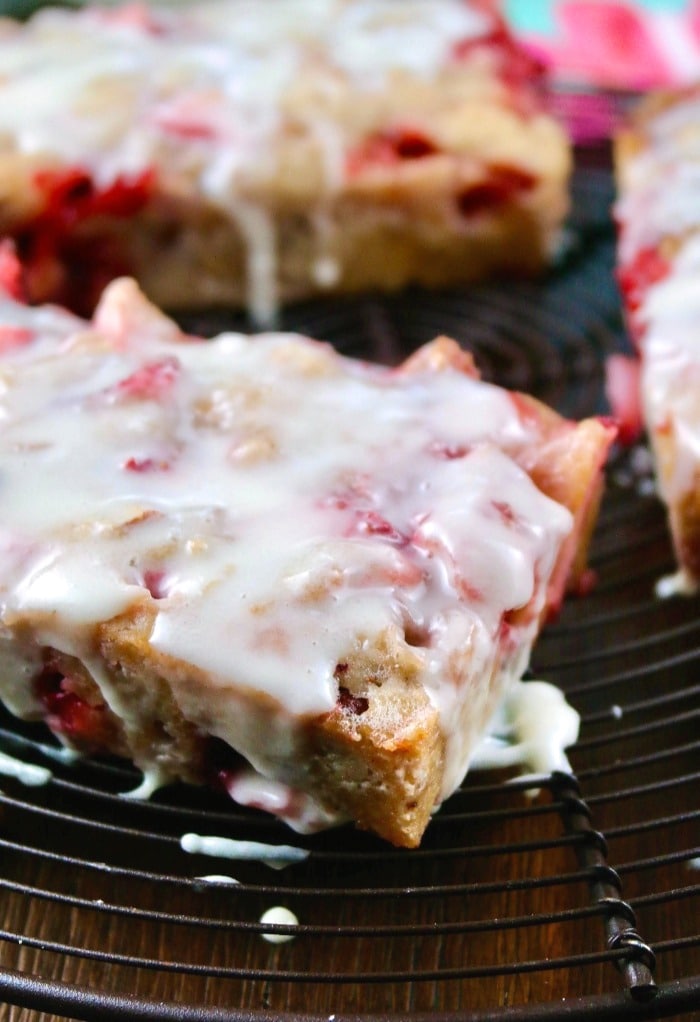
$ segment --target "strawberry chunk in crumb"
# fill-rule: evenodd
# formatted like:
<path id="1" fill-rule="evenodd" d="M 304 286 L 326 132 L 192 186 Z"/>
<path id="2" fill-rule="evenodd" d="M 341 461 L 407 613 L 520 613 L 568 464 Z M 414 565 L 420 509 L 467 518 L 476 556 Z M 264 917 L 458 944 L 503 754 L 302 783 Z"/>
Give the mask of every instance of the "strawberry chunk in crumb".
<path id="1" fill-rule="evenodd" d="M 539 53 L 533 48 L 528 48 L 515 40 L 505 24 L 501 24 L 487 34 L 479 37 L 470 37 L 457 41 L 452 48 L 452 59 L 457 62 L 484 59 L 490 59 L 500 80 L 509 92 L 513 106 L 524 114 L 530 114 L 536 111 L 541 102 L 536 92 L 532 91 L 532 85 L 543 80 L 546 70 L 546 66 Z"/>
<path id="2" fill-rule="evenodd" d="M 160 400 L 172 389 L 179 375 L 180 369 L 180 362 L 174 357 L 167 357 L 160 360 L 145 364 L 109 389 L 109 395 L 119 398 L 129 398 L 147 400 Z"/>
<path id="3" fill-rule="evenodd" d="M 512 507 L 508 502 L 499 500 L 493 500 L 492 505 L 500 519 L 505 525 L 510 526 L 515 525 L 518 520 L 517 516 Z"/>
<path id="4" fill-rule="evenodd" d="M 157 600 L 165 598 L 168 593 L 168 578 L 165 571 L 152 569 L 147 569 L 143 574 L 143 584 L 153 598 Z"/>
<path id="5" fill-rule="evenodd" d="M 339 686 L 338 705 L 341 709 L 355 716 L 359 716 L 365 713 L 369 708 L 369 701 L 366 697 L 353 695 L 347 687 Z"/>
<path id="6" fill-rule="evenodd" d="M 122 468 L 128 471 L 136 473 L 144 473 L 166 471 L 170 469 L 171 465 L 167 460 L 148 457 L 142 458 L 130 457 L 123 463 Z"/>
<path id="7" fill-rule="evenodd" d="M 0 325 L 0 354 L 4 354 L 8 352 L 28 345 L 34 337 L 34 332 L 26 328 L 4 325 Z"/>
<path id="8" fill-rule="evenodd" d="M 165 34 L 166 27 L 163 21 L 158 19 L 149 4 L 138 2 L 131 2 L 119 6 L 115 9 L 97 9 L 94 14 L 105 22 L 130 28 L 149 35 L 156 36 Z"/>
<path id="9" fill-rule="evenodd" d="M 631 261 L 619 268 L 617 275 L 618 285 L 627 309 L 634 340 L 638 342 L 643 331 L 638 314 L 642 303 L 650 287 L 664 279 L 670 271 L 670 263 L 661 253 L 657 247 L 651 246 L 640 249 Z"/>
<path id="10" fill-rule="evenodd" d="M 351 532 L 363 535 L 370 535 L 379 536 L 393 543 L 403 546 L 409 542 L 409 538 L 394 526 L 378 512 L 371 510 L 357 510 Z"/>
<path id="11" fill-rule="evenodd" d="M 346 163 L 347 175 L 351 177 L 364 171 L 382 167 L 393 167 L 405 161 L 416 160 L 435 155 L 439 152 L 439 147 L 424 131 L 411 127 L 397 127 L 371 135 L 360 145 L 348 153 Z"/>
<path id="12" fill-rule="evenodd" d="M 430 454 L 441 460 L 457 460 L 466 457 L 470 452 L 471 448 L 469 445 L 453 444 L 436 441 L 430 444 L 429 450 Z"/>
<path id="13" fill-rule="evenodd" d="M 635 442 L 640 436 L 643 430 L 643 420 L 640 395 L 640 364 L 637 358 L 618 354 L 609 356 L 605 364 L 605 390 L 615 421 L 618 426 L 618 438 L 622 444 L 629 445 Z"/>
<path id="14" fill-rule="evenodd" d="M 46 722 L 53 731 L 79 743 L 84 748 L 99 750 L 109 745 L 114 729 L 108 715 L 108 710 L 104 702 L 89 703 L 74 691 L 74 682 L 48 663 L 35 682 L 35 692 L 48 713 Z"/>
<path id="15" fill-rule="evenodd" d="M 134 216 L 148 203 L 154 191 L 155 173 L 151 167 L 136 175 L 118 175 L 109 185 L 98 187 L 88 172 L 79 166 L 37 171 L 33 183 L 40 205 L 39 212 L 16 231 L 15 241 L 28 296 L 33 302 L 56 301 L 81 314 L 90 315 L 99 296 L 109 281 L 130 271 L 117 230 L 110 238 L 95 239 L 81 227 L 95 218 L 119 219 Z"/>
<path id="16" fill-rule="evenodd" d="M 9 297 L 22 302 L 26 300 L 22 269 L 21 264 L 12 241 L 6 239 L 0 242 L 0 287 Z"/>
<path id="17" fill-rule="evenodd" d="M 483 180 L 466 186 L 458 192 L 456 201 L 459 212 L 463 217 L 467 218 L 492 211 L 512 200 L 531 191 L 536 186 L 536 179 L 534 175 L 522 169 L 505 165 L 496 164 L 488 166 Z"/>

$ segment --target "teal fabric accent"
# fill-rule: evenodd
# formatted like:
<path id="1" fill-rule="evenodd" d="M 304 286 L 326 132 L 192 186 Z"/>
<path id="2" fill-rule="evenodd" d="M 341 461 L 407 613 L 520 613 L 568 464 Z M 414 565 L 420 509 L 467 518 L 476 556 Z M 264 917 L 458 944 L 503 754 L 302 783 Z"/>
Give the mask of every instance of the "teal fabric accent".
<path id="1" fill-rule="evenodd" d="M 552 33 L 555 24 L 552 12 L 558 0 L 505 0 L 504 9 L 507 17 L 516 30 L 545 34 Z M 651 10 L 661 10 L 682 11 L 687 5 L 687 0 L 637 0 L 637 6 Z"/>
<path id="2" fill-rule="evenodd" d="M 553 20 L 551 14 L 552 0 L 506 0 L 504 7 L 505 13 L 511 25 L 518 31 L 532 31 L 541 34 L 550 33 L 553 28 Z"/>

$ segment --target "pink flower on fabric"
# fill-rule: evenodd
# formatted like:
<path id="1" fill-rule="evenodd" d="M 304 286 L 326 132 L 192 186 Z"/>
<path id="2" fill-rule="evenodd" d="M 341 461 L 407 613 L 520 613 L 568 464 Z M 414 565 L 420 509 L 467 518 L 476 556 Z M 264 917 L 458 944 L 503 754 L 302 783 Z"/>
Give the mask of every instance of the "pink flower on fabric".
<path id="1" fill-rule="evenodd" d="M 554 8 L 558 31 L 553 39 L 535 41 L 538 48 L 544 47 L 556 78 L 611 88 L 638 90 L 684 82 L 700 76 L 700 0 L 694 0 L 685 12 L 646 11 L 624 0 L 561 0 Z"/>
<path id="2" fill-rule="evenodd" d="M 562 38 L 553 44 L 551 54 L 555 63 L 572 77 L 611 87 L 634 89 L 643 89 L 670 81 L 672 73 L 665 56 L 658 46 L 648 16 L 630 4 L 609 2 L 605 0 L 573 0 L 556 5 L 556 15 Z"/>
<path id="3" fill-rule="evenodd" d="M 690 29 L 699 45 L 700 43 L 700 0 L 692 0 L 690 7 L 688 20 Z"/>

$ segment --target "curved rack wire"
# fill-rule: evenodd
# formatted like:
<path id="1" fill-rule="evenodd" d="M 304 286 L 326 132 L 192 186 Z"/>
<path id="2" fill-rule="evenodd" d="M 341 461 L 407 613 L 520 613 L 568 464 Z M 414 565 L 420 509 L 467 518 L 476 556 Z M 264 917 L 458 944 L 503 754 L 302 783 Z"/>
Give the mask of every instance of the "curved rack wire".
<path id="1" fill-rule="evenodd" d="M 571 753 L 573 775 L 519 779 L 488 773 L 472 775 L 433 820 L 420 850 L 401 852 L 347 828 L 301 839 L 270 818 L 238 808 L 214 794 L 182 788 L 163 790 L 146 804 L 122 797 L 138 780 L 128 764 L 109 761 L 63 762 L 43 731 L 0 717 L 0 748 L 7 754 L 51 769 L 50 782 L 32 788 L 4 778 L 0 798 L 1 1000 L 27 1009 L 14 1019 L 29 1020 L 37 1010 L 82 1020 L 154 1019 L 184 1022 L 290 1019 L 482 1019 L 653 1019 L 689 1012 L 700 1003 L 700 811 L 698 799 L 700 617 L 698 599 L 657 600 L 653 583 L 673 567 L 662 512 L 652 492 L 643 448 L 621 453 L 613 465 L 592 556 L 599 584 L 586 599 L 569 603 L 538 645 L 533 671 L 561 685 L 582 715 L 581 739 Z M 568 244 L 559 269 L 544 285 L 493 286 L 435 296 L 423 294 L 301 307 L 290 311 L 285 327 L 329 339 L 344 351 L 392 362 L 439 331 L 475 348 L 485 376 L 534 392 L 572 416 L 604 411 L 603 361 L 626 346 L 611 277 L 610 181 L 607 173 L 589 170 L 578 176 Z M 181 835 L 192 832 L 302 847 L 309 856 L 279 872 L 256 860 L 237 862 L 184 852 Z M 261 923 L 263 911 L 280 904 L 294 911 L 299 925 Z M 211 331 L 224 324 L 211 315 L 197 325 Z M 294 939 L 271 944 L 270 935 Z"/>

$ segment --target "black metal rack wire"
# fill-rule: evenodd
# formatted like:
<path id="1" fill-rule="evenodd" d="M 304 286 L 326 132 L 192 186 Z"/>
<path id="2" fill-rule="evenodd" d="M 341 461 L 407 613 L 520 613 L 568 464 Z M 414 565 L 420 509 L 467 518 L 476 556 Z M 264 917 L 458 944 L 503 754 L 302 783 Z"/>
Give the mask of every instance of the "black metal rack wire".
<path id="1" fill-rule="evenodd" d="M 120 796 L 138 781 L 128 764 L 107 761 L 57 762 L 44 731 L 0 717 L 0 750 L 53 770 L 48 784 L 31 788 L 5 777 L 0 786 L 0 1000 L 14 1006 L 12 1020 L 34 1018 L 20 1008 L 83 1020 L 157 1019 L 184 1022 L 290 1019 L 452 1019 L 653 1019 L 690 1012 L 700 1005 L 700 731 L 700 622 L 698 598 L 656 599 L 653 583 L 673 567 L 662 511 L 652 493 L 642 449 L 620 453 L 614 462 L 592 554 L 599 584 L 585 599 L 568 603 L 537 646 L 533 672 L 559 684 L 582 715 L 581 737 L 570 755 L 574 774 L 519 780 L 492 773 L 474 774 L 433 819 L 421 849 L 404 853 L 347 828 L 301 839 L 272 818 L 238 808 L 214 793 L 172 787 L 143 804 Z M 474 348 L 485 376 L 536 393 L 571 416 L 604 411 L 603 361 L 626 346 L 612 275 L 611 188 L 608 172 L 588 168 L 576 177 L 574 210 L 562 263 L 545 284 L 494 285 L 441 295 L 413 294 L 291 309 L 284 326 L 331 340 L 343 351 L 391 362 L 440 331 Z M 279 872 L 258 861 L 234 863 L 184 852 L 180 838 L 189 831 L 307 848 L 308 858 Z M 263 910 L 280 903 L 296 912 L 298 926 L 262 923 Z M 218 884 L 197 878 L 211 873 L 233 874 L 237 883 Z M 211 332 L 225 323 L 210 315 L 197 325 Z M 274 945 L 262 938 L 275 932 L 295 939 Z"/>

